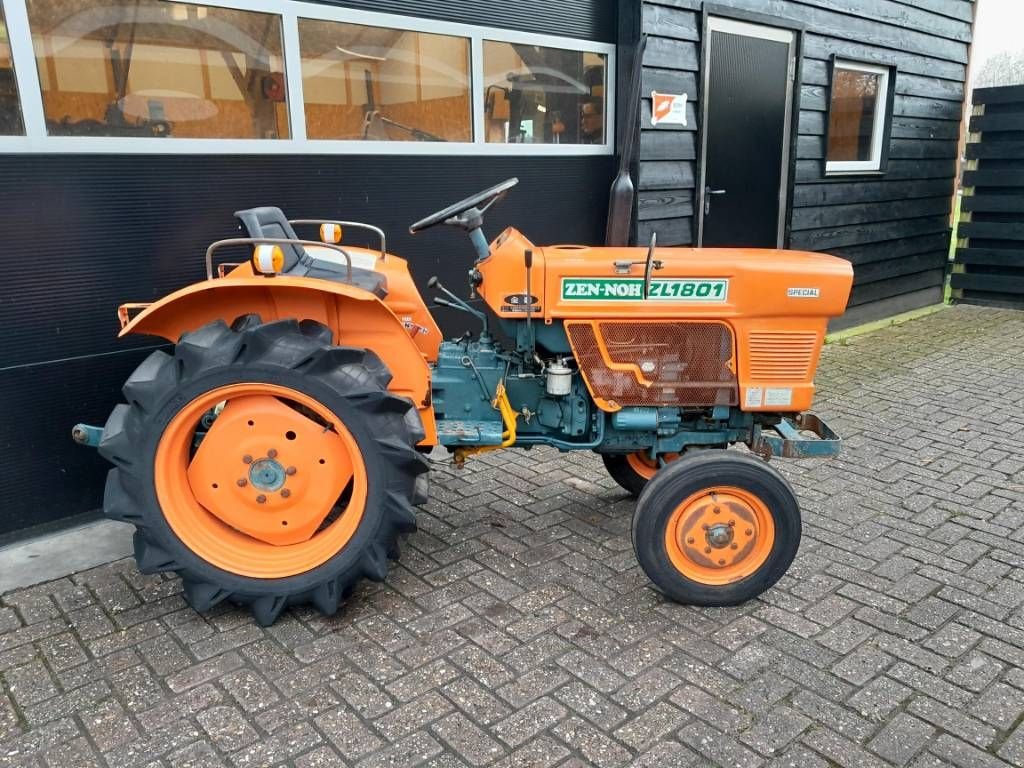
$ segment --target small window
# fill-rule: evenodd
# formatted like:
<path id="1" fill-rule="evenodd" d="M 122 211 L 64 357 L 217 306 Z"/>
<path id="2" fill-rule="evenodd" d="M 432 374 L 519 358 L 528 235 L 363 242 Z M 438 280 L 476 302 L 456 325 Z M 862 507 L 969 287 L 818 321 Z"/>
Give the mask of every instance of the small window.
<path id="1" fill-rule="evenodd" d="M 470 47 L 468 38 L 327 21 L 299 19 L 304 107 L 309 139 L 442 142 L 472 142 L 470 91 Z"/>
<path id="2" fill-rule="evenodd" d="M 27 6 L 41 86 L 48 134 L 58 136 L 90 136 L 274 139 L 289 137 L 280 17 L 269 14 L 159 0 L 28 0 Z"/>
<path id="3" fill-rule="evenodd" d="M 487 143 L 552 144 L 606 144 L 606 98 L 607 56 L 600 54 L 523 44 L 485 40 L 483 44 L 485 126 Z"/>
<path id="4" fill-rule="evenodd" d="M 853 173 L 882 171 L 887 154 L 885 144 L 887 121 L 891 115 L 890 94 L 890 70 L 885 67 L 849 62 L 836 59 L 833 65 L 829 116 L 828 143 L 826 173 Z"/>
<path id="5" fill-rule="evenodd" d="M 0 3 L 0 135 L 24 135 L 24 129 L 20 105 L 3 7 Z"/>

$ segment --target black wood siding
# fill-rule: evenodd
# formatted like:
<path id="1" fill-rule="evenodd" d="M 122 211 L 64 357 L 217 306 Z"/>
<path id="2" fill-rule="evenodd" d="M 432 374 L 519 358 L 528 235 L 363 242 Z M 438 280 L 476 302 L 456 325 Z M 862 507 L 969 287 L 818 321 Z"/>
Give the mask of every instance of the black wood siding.
<path id="1" fill-rule="evenodd" d="M 971 137 L 966 150 L 967 163 L 963 184 L 962 216 L 958 233 L 959 241 L 952 283 L 956 300 L 968 303 L 1024 308 L 1024 86 L 978 89 L 973 94 L 974 113 L 970 122 Z"/>
<path id="2" fill-rule="evenodd" d="M 698 157 L 702 13 L 753 13 L 778 19 L 783 26 L 800 26 L 799 110 L 793 122 L 798 137 L 791 162 L 792 206 L 788 219 L 786 247 L 830 252 L 854 263 L 856 279 L 849 310 L 835 327 L 845 327 L 940 301 L 948 248 L 950 207 L 953 199 L 967 60 L 972 32 L 973 2 L 966 0 L 722 0 L 706 4 L 700 0 L 643 0 L 643 31 L 650 36 L 646 53 L 643 89 L 645 96 L 639 172 L 638 241 L 645 242 L 655 229 L 662 244 L 692 244 L 696 235 L 695 186 L 699 181 Z M 830 61 L 832 56 L 897 67 L 888 171 L 879 176 L 824 177 Z M 689 94 L 688 126 L 650 126 L 650 94 L 651 90 Z"/>

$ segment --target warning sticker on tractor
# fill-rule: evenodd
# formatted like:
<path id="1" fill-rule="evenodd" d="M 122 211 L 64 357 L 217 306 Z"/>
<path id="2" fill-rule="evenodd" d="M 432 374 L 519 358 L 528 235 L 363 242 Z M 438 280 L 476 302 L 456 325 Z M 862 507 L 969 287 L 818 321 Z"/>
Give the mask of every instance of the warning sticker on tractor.
<path id="1" fill-rule="evenodd" d="M 765 406 L 786 407 L 792 405 L 792 388 L 767 388 L 765 391 Z"/>
<path id="2" fill-rule="evenodd" d="M 561 280 L 561 299 L 567 301 L 643 301 L 644 278 L 567 278 Z M 660 278 L 651 281 L 648 299 L 655 301 L 675 301 L 721 303 L 728 299 L 729 279 Z"/>
<path id="3" fill-rule="evenodd" d="M 745 392 L 744 405 L 745 408 L 762 408 L 764 391 L 762 387 L 748 387 Z"/>

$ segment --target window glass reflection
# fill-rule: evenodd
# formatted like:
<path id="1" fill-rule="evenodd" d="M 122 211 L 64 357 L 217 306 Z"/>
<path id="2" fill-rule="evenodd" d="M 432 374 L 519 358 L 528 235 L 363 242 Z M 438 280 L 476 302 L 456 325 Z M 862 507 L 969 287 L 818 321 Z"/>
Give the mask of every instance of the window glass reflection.
<path id="1" fill-rule="evenodd" d="M 514 43 L 486 40 L 484 44 L 485 104 L 486 141 L 496 143 L 553 144 L 605 144 L 605 90 L 607 57 L 600 54 Z"/>
<path id="2" fill-rule="evenodd" d="M 276 15 L 157 0 L 28 0 L 27 5 L 48 131 L 51 135 L 140 136 L 209 138 L 273 139 L 289 137 L 280 17 Z"/>
<path id="3" fill-rule="evenodd" d="M 472 141 L 472 127 L 469 84 L 469 39 L 457 37 L 336 22 L 300 19 L 299 24 L 307 136 L 314 139 L 401 141 Z"/>

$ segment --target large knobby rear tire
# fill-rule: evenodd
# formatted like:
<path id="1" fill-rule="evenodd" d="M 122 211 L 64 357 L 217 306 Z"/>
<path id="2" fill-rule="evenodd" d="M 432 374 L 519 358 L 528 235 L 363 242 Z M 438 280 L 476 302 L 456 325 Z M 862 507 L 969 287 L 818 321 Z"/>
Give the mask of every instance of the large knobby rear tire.
<path id="1" fill-rule="evenodd" d="M 288 605 L 312 603 L 323 613 L 332 614 L 361 579 L 384 580 L 390 557 L 396 557 L 398 534 L 415 530 L 414 504 L 426 502 L 426 460 L 414 449 L 424 434 L 414 403 L 387 391 L 391 375 L 374 352 L 331 346 L 331 330 L 318 323 L 289 320 L 262 324 L 257 316 L 245 316 L 230 326 L 219 320 L 183 336 L 171 354 L 155 351 L 137 368 L 122 389 L 128 403 L 116 406 L 105 427 L 99 452 L 116 466 L 108 475 L 104 500 L 105 516 L 135 525 L 135 558 L 142 573 L 175 572 L 181 576 L 186 601 L 200 612 L 226 600 L 249 606 L 258 623 L 269 626 Z M 274 424 L 266 449 L 233 450 L 234 438 L 247 439 L 246 422 L 253 431 Z"/>
<path id="2" fill-rule="evenodd" d="M 790 567 L 798 551 L 801 535 L 801 522 L 798 502 L 789 483 L 772 467 L 758 459 L 732 452 L 712 451 L 687 455 L 658 471 L 640 496 L 632 523 L 633 544 L 640 565 L 655 586 L 668 597 L 680 603 L 703 606 L 728 606 L 744 603 L 770 589 Z"/>

